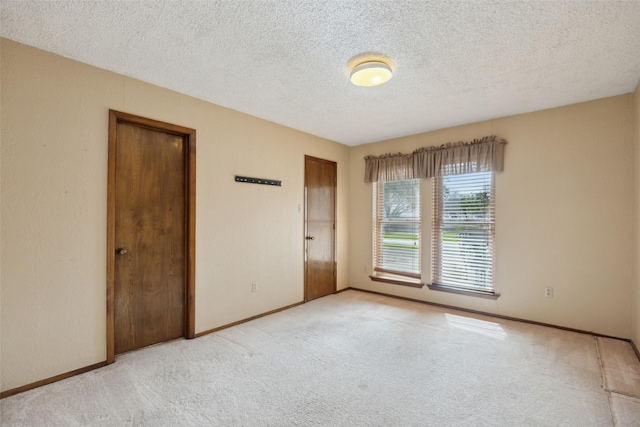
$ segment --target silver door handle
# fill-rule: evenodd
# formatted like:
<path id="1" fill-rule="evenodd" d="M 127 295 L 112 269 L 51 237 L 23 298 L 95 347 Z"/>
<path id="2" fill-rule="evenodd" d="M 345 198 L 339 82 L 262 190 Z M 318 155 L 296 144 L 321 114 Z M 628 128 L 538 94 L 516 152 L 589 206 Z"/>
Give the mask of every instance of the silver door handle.
<path id="1" fill-rule="evenodd" d="M 116 250 L 116 253 L 119 255 L 123 255 L 129 252 L 128 251 L 126 248 L 120 248 Z"/>
<path id="2" fill-rule="evenodd" d="M 308 240 L 314 240 L 314 236 L 306 236 L 305 239 Z"/>

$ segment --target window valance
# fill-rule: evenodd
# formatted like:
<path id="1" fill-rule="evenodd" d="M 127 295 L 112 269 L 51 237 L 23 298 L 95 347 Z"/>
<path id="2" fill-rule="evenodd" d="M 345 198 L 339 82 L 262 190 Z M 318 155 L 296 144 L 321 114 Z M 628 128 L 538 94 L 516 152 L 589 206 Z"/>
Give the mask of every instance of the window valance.
<path id="1" fill-rule="evenodd" d="M 492 136 L 488 136 L 468 142 L 452 142 L 438 146 L 422 147 L 409 154 L 387 154 L 379 156 L 365 156 L 365 183 L 423 178 L 429 178 L 437 176 L 461 174 L 488 171 L 502 171 L 504 166 L 504 147 L 508 141 Z"/>

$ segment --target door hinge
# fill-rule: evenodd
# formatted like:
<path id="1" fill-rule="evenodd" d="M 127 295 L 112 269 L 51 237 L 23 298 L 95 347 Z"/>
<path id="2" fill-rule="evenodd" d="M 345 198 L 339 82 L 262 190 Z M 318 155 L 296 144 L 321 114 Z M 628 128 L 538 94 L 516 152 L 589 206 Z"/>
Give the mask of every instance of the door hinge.
<path id="1" fill-rule="evenodd" d="M 336 271 L 334 268 L 333 272 L 333 276 L 335 279 L 336 275 Z"/>

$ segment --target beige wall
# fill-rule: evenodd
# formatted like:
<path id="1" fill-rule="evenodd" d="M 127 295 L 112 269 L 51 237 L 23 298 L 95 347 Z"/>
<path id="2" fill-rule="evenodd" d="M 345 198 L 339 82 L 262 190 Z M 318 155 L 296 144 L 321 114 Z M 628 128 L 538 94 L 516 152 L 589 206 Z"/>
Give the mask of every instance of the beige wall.
<path id="1" fill-rule="evenodd" d="M 350 286 L 571 327 L 640 340 L 640 296 L 638 281 L 633 295 L 633 271 L 640 273 L 640 254 L 634 255 L 634 243 L 640 246 L 640 231 L 630 232 L 640 221 L 639 208 L 633 216 L 634 199 L 640 202 L 640 176 L 634 191 L 634 117 L 636 153 L 640 152 L 640 93 L 458 127 L 349 149 L 344 146 L 154 86 L 2 39 L 0 46 L 0 196 L 2 201 L 0 212 L 0 390 L 7 390 L 105 360 L 105 268 L 107 112 L 110 108 L 197 129 L 197 197 L 196 326 L 197 333 L 303 300 L 303 217 L 297 206 L 303 204 L 303 167 L 305 154 L 338 161 L 338 288 Z M 371 265 L 371 186 L 363 183 L 364 155 L 401 151 L 493 134 L 507 139 L 505 171 L 496 176 L 497 215 L 496 286 L 502 296 L 496 301 L 374 283 L 367 278 Z M 429 281 L 431 185 L 426 179 L 423 183 L 425 228 L 424 279 Z M 281 188 L 235 184 L 234 174 L 283 179 Z M 553 300 L 542 297 L 545 285 L 556 289 Z M 251 282 L 258 282 L 258 293 L 251 293 Z M 635 168 L 640 171 L 640 154 L 636 155 Z"/>
<path id="2" fill-rule="evenodd" d="M 350 265 L 349 281 L 351 286 L 413 298 L 628 338 L 631 333 L 631 297 L 633 276 L 633 175 L 632 96 L 628 94 L 575 105 L 463 126 L 356 147 L 351 150 Z M 421 289 L 416 289 L 370 281 L 368 277 L 371 267 L 371 185 L 363 183 L 365 155 L 377 155 L 389 152 L 410 152 L 415 148 L 460 140 L 465 141 L 493 134 L 508 140 L 505 155 L 505 171 L 496 175 L 496 263 L 495 286 L 501 297 L 496 301 Z M 423 280 L 429 283 L 431 275 L 430 261 L 431 181 L 424 181 Z M 554 287 L 554 299 L 545 298 L 542 293 L 547 286 Z"/>
<path id="3" fill-rule="evenodd" d="M 633 331 L 632 338 L 637 347 L 640 348 L 640 80 L 633 96 L 634 102 L 633 118 L 634 120 L 634 137 L 635 159 L 635 249 L 635 271 L 634 289 L 632 301 L 633 307 L 632 317 Z"/>
<path id="4" fill-rule="evenodd" d="M 303 297 L 303 214 L 297 208 L 303 204 L 303 177 L 305 153 L 338 162 L 338 288 L 347 287 L 348 239 L 349 152 L 347 147 L 148 84 L 2 39 L 1 44 L 1 253 L 1 390 L 6 390 L 106 360 L 105 320 L 107 147 L 108 109 L 113 109 L 197 129 L 196 333 L 301 301 Z M 234 183 L 234 174 L 281 179 L 282 188 Z M 258 292 L 251 293 L 251 282 L 258 282 Z"/>

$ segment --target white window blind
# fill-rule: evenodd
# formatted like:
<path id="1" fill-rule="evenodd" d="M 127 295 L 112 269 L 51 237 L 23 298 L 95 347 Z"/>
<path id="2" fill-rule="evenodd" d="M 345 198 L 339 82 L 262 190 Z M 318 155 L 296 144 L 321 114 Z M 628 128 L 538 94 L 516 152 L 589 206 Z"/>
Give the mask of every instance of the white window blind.
<path id="1" fill-rule="evenodd" d="M 433 227 L 433 283 L 437 285 L 481 291 L 493 292 L 494 250 L 495 222 L 494 172 L 481 172 L 458 175 L 447 175 L 434 178 L 433 204 L 434 208 Z"/>
<path id="2" fill-rule="evenodd" d="M 389 181 L 381 181 L 374 184 L 374 201 L 373 205 L 374 227 L 373 237 L 374 255 L 374 270 L 379 273 L 385 273 L 414 278 L 421 278 L 421 219 L 420 180 L 415 179 L 411 180 Z"/>

